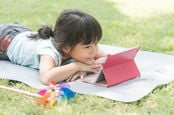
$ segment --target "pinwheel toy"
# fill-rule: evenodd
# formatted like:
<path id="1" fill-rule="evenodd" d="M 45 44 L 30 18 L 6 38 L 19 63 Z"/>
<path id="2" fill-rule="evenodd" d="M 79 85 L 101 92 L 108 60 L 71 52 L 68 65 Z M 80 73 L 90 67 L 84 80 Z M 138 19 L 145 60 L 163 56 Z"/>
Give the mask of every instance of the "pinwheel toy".
<path id="1" fill-rule="evenodd" d="M 70 86 L 66 83 L 62 82 L 57 84 L 54 82 L 50 82 L 48 87 L 45 88 L 39 91 L 38 94 L 42 96 L 41 99 L 40 97 L 36 103 L 38 105 L 43 104 L 47 107 L 50 108 L 52 105 L 57 104 L 62 102 L 60 101 L 66 101 L 74 97 L 75 95 L 73 91 L 71 89 L 70 91 Z"/>
<path id="2" fill-rule="evenodd" d="M 68 100 L 74 98 L 75 94 L 70 88 L 70 87 L 67 83 L 63 82 L 55 84 L 57 83 L 53 82 L 50 82 L 48 87 L 45 88 L 39 91 L 38 94 L 32 93 L 25 91 L 17 89 L 16 89 L 9 87 L 1 85 L 0 84 L 0 88 L 16 92 L 35 97 L 38 97 L 39 98 L 36 102 L 37 105 L 41 105 L 42 104 L 49 108 L 53 105 L 58 104 L 64 101 L 66 104 Z"/>

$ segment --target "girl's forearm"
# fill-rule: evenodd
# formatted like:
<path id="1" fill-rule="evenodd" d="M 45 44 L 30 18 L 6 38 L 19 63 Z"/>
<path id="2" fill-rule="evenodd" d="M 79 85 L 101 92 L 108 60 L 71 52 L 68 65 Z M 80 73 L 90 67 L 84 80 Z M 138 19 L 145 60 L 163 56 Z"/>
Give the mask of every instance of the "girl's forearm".
<path id="1" fill-rule="evenodd" d="M 79 68 L 77 64 L 75 63 L 71 63 L 69 64 L 53 68 L 48 71 L 48 72 L 40 74 L 42 83 L 47 84 L 51 81 L 60 82 L 65 80 L 69 78 L 68 77 L 72 75 L 78 71 L 79 71 Z"/>
<path id="2" fill-rule="evenodd" d="M 106 57 L 107 55 L 105 52 L 98 48 L 98 51 L 95 58 L 97 59 L 102 57 Z"/>

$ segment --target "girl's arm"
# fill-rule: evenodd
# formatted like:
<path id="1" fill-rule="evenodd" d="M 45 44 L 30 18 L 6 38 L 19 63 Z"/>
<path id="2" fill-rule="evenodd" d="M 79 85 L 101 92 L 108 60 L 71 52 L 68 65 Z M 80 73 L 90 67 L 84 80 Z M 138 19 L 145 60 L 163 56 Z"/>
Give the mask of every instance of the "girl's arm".
<path id="1" fill-rule="evenodd" d="M 97 61 L 98 58 L 105 57 L 108 55 L 98 47 L 98 50 L 96 54 L 95 58 Z"/>
<path id="2" fill-rule="evenodd" d="M 98 50 L 95 57 L 95 62 L 96 64 L 100 64 L 104 63 L 107 57 L 107 54 L 103 51 L 101 49 L 100 50 L 98 46 Z"/>
<path id="3" fill-rule="evenodd" d="M 42 83 L 47 84 L 51 81 L 59 82 L 63 81 L 67 79 L 72 75 L 79 71 L 80 71 L 97 72 L 99 68 L 99 65 L 94 64 L 88 65 L 83 63 L 77 62 L 73 62 L 69 64 L 61 66 L 56 67 L 56 64 L 54 60 L 51 56 L 47 55 L 42 55 L 40 59 L 40 66 L 39 70 Z"/>

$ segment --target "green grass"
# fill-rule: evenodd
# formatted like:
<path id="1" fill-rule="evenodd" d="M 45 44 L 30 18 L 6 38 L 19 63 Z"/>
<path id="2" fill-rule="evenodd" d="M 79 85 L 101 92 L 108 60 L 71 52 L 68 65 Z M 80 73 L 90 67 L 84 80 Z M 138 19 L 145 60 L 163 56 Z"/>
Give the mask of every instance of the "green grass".
<path id="1" fill-rule="evenodd" d="M 131 47 L 136 45 L 140 45 L 142 50 L 164 53 L 174 55 L 174 18 L 172 13 L 164 14 L 149 18 L 131 18 L 120 12 L 117 8 L 117 4 L 116 4 L 102 0 L 90 0 L 86 1 L 80 0 L 37 0 L 30 0 L 26 1 L 20 0 L 5 0 L 0 2 L 0 23 L 13 22 L 18 22 L 28 26 L 36 30 L 40 25 L 45 24 L 52 25 L 53 27 L 57 17 L 62 10 L 69 8 L 76 8 L 81 9 L 96 17 L 95 18 L 99 21 L 102 26 L 103 30 L 103 37 L 100 43 L 124 47 Z M 75 98 L 71 100 L 65 105 L 60 105 L 47 109 L 42 106 L 36 106 L 35 104 L 36 98 L 1 89 L 0 92 L 0 114 L 5 115 L 11 114 L 16 115 L 20 114 L 29 115 L 52 115 L 56 114 L 67 115 L 67 114 L 72 115 L 91 115 L 100 114 L 107 115 L 105 114 L 114 115 L 126 114 L 141 115 L 147 115 L 151 114 L 160 115 L 170 115 L 174 113 L 174 82 L 172 82 L 167 85 L 160 86 L 153 90 L 150 94 L 138 101 L 130 103 L 126 103 L 114 101 L 107 99 L 95 96 L 89 95 L 84 95 L 76 94 Z M 17 82 L 13 82 L 6 80 L 0 80 L 0 84 L 36 93 L 38 90 L 32 88 L 24 84 Z"/>

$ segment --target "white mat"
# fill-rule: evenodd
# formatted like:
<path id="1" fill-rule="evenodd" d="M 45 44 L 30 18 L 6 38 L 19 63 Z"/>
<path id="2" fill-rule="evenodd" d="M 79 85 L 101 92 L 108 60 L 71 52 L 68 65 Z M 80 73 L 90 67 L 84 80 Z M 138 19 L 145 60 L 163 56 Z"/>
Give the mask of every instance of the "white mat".
<path id="1" fill-rule="evenodd" d="M 127 102 L 131 102 L 136 101 L 147 95 L 149 93 L 157 86 L 162 84 L 166 84 L 174 80 L 174 56 L 167 55 L 165 54 L 155 53 L 143 51 L 139 51 L 135 59 L 135 63 L 136 62 L 141 74 L 141 76 L 142 77 L 131 80 L 125 82 L 114 86 L 109 88 L 97 86 L 82 82 L 79 80 L 74 81 L 69 83 L 71 85 L 71 89 L 76 92 L 78 93 L 85 94 L 90 94 L 99 96 L 118 101 Z M 22 66 L 16 65 L 6 61 L 0 61 L 0 78 L 13 80 L 20 81 L 30 86 L 38 89 L 46 87 L 40 82 L 38 71 L 33 69 L 24 67 Z M 106 52 L 112 54 L 125 49 L 123 48 L 117 47 L 104 45 L 100 45 L 101 49 L 102 49 Z"/>

